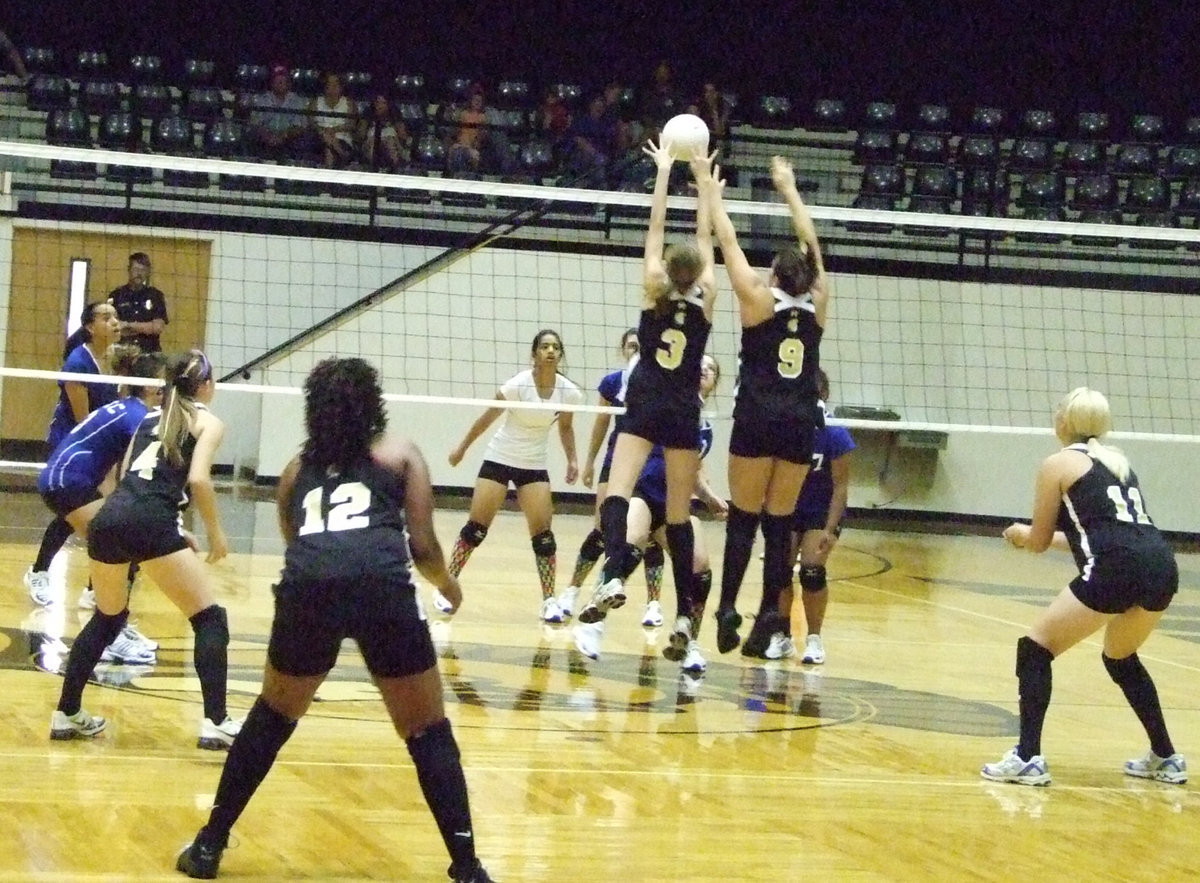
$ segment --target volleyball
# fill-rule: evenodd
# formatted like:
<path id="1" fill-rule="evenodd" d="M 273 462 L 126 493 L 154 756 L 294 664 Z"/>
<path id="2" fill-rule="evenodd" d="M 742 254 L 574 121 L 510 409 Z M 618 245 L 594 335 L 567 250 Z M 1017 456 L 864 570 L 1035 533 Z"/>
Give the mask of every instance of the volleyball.
<path id="1" fill-rule="evenodd" d="M 694 157 L 707 155 L 709 140 L 709 131 L 705 122 L 699 117 L 693 114 L 679 114 L 666 121 L 661 133 L 661 143 L 676 160 L 689 161 Z"/>

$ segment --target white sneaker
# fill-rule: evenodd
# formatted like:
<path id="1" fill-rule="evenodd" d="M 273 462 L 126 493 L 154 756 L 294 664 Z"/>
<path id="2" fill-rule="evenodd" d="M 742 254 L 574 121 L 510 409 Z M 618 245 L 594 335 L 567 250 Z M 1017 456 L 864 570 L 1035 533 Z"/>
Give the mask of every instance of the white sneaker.
<path id="1" fill-rule="evenodd" d="M 605 623 L 601 621 L 589 623 L 584 622 L 577 624 L 574 630 L 574 641 L 576 649 L 582 654 L 594 660 L 599 658 L 602 647 Z"/>
<path id="2" fill-rule="evenodd" d="M 774 660 L 793 657 L 796 653 L 796 649 L 792 638 L 780 632 L 775 632 L 771 637 L 767 647 L 764 653 L 765 659 Z"/>
<path id="3" fill-rule="evenodd" d="M 572 585 L 567 587 L 557 599 L 564 618 L 569 618 L 573 616 L 580 588 L 579 586 Z"/>
<path id="4" fill-rule="evenodd" d="M 1000 761 L 984 765 L 981 770 L 981 775 L 990 780 L 1032 786 L 1044 786 L 1052 783 L 1045 758 L 1038 754 L 1027 761 L 1021 758 L 1015 747 L 1006 752 Z"/>
<path id="5" fill-rule="evenodd" d="M 687 654 L 689 646 L 692 642 L 691 621 L 686 617 L 681 616 L 676 618 L 672 633 L 668 639 L 668 644 L 663 650 L 663 657 L 673 662 L 678 662 L 684 659 Z"/>
<path id="6" fill-rule="evenodd" d="M 50 576 L 48 571 L 34 571 L 31 566 L 24 575 L 24 584 L 28 590 L 31 598 L 35 604 L 45 607 L 51 605 L 55 600 L 51 591 Z"/>
<path id="7" fill-rule="evenodd" d="M 688 644 L 681 668 L 684 672 L 701 673 L 707 669 L 707 663 L 701 652 L 698 642 L 692 639 Z"/>
<path id="8" fill-rule="evenodd" d="M 593 623 L 604 619 L 609 609 L 616 609 L 624 605 L 626 598 L 623 582 L 619 578 L 614 578 L 597 587 L 587 605 L 579 612 L 578 619 L 584 623 Z"/>
<path id="9" fill-rule="evenodd" d="M 454 609 L 452 603 L 438 590 L 433 588 L 432 595 L 433 606 L 442 614 L 448 616 L 453 615 Z"/>
<path id="10" fill-rule="evenodd" d="M 122 630 L 122 634 L 131 640 L 152 652 L 157 651 L 160 645 L 159 643 L 150 639 L 143 634 L 133 624 L 127 624 Z"/>
<path id="11" fill-rule="evenodd" d="M 806 637 L 804 653 L 802 657 L 802 663 L 811 664 L 823 664 L 825 661 L 825 653 L 820 635 L 816 634 L 810 634 Z"/>
<path id="12" fill-rule="evenodd" d="M 560 605 L 556 598 L 552 596 L 544 599 L 541 610 L 541 617 L 544 622 L 549 623 L 561 623 L 564 619 L 564 615 Z"/>
<path id="13" fill-rule="evenodd" d="M 51 740 L 67 740 L 75 738 L 86 738 L 95 736 L 104 730 L 106 725 L 106 719 L 102 717 L 94 717 L 82 709 L 75 714 L 70 716 L 56 709 L 52 714 L 50 736 Z"/>
<path id="14" fill-rule="evenodd" d="M 661 626 L 664 622 L 660 602 L 651 600 L 647 603 L 641 623 L 645 627 L 652 628 Z"/>
<path id="15" fill-rule="evenodd" d="M 156 653 L 129 637 L 122 631 L 110 645 L 103 650 L 99 662 L 110 663 L 126 663 L 138 665 L 153 665 L 156 661 Z"/>
<path id="16" fill-rule="evenodd" d="M 77 605 L 78 609 L 90 610 L 94 610 L 96 606 L 95 593 L 92 588 L 85 587 L 81 592 Z"/>
<path id="17" fill-rule="evenodd" d="M 200 734 L 197 743 L 197 748 L 209 750 L 225 750 L 231 745 L 242 728 L 243 720 L 235 720 L 227 716 L 221 724 L 214 724 L 211 719 L 205 718 L 202 723 Z"/>
<path id="18" fill-rule="evenodd" d="M 1145 756 L 1125 761 L 1124 772 L 1128 775 L 1141 778 L 1151 779 L 1172 784 L 1183 784 L 1187 782 L 1188 778 L 1186 761 L 1183 755 L 1177 753 L 1165 758 L 1158 757 L 1153 751 L 1148 751 Z"/>

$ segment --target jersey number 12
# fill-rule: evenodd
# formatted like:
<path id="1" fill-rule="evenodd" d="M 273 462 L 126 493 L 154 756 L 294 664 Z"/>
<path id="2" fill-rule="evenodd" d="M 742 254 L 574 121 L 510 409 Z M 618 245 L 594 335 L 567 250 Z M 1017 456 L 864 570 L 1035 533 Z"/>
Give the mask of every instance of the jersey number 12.
<path id="1" fill-rule="evenodd" d="M 301 536 L 329 531 L 343 531 L 363 528 L 369 526 L 369 517 L 363 514 L 370 506 L 371 499 L 369 487 L 360 482 L 348 482 L 337 486 L 329 495 L 329 507 L 327 516 L 323 517 L 323 487 L 314 488 L 305 495 L 302 502 L 305 518 L 297 533 Z"/>

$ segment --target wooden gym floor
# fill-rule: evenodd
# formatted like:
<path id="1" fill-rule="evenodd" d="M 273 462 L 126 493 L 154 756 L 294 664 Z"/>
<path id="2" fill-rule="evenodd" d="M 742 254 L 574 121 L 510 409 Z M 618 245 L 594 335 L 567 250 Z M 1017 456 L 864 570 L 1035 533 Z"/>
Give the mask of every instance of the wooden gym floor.
<path id="1" fill-rule="evenodd" d="M 756 662 L 715 652 L 711 619 L 701 639 L 711 664 L 703 678 L 686 677 L 660 654 L 667 632 L 641 629 L 642 577 L 633 577 L 630 604 L 610 616 L 605 654 L 595 663 L 574 652 L 569 628 L 542 625 L 531 550 L 521 515 L 506 511 L 462 575 L 467 601 L 453 621 L 433 620 L 448 700 L 471 792 L 480 855 L 499 881 L 836 880 L 1183 880 L 1200 873 L 1192 841 L 1200 814 L 1196 785 L 1167 786 L 1122 776 L 1122 761 L 1146 750 L 1141 728 L 1100 665 L 1098 644 L 1090 640 L 1058 660 L 1044 745 L 1055 783 L 1039 789 L 985 782 L 977 770 L 1016 742 L 1014 641 L 1073 571 L 1066 555 L 1033 556 L 1010 549 L 997 537 L 862 530 L 850 523 L 832 561 L 825 666 Z M 33 493 L 0 493 L 0 640 L 0 880 L 175 880 L 174 855 L 205 819 L 225 756 L 194 749 L 200 709 L 188 624 L 149 582 L 140 583 L 131 607 L 142 631 L 163 643 L 155 667 L 100 666 L 84 707 L 111 720 L 97 740 L 50 743 L 47 724 L 61 683 L 53 670 L 87 615 L 75 605 L 87 568 L 83 549 L 68 545 L 52 572 L 64 602 L 44 611 L 34 609 L 21 583 L 48 515 Z M 231 880 L 442 880 L 448 860 L 417 786 L 407 753 L 392 730 L 355 650 L 349 647 L 236 829 L 220 875 Z M 270 587 L 281 562 L 273 506 L 235 489 L 221 497 L 235 552 L 213 572 L 231 621 L 230 702 L 236 714 L 247 710 L 257 692 L 271 615 Z M 1143 649 L 1179 750 L 1200 759 L 1200 558 L 1180 555 L 1183 588 L 1159 631 Z M 586 515 L 556 518 L 561 586 L 590 523 Z M 447 549 L 464 519 L 463 512 L 442 510 L 436 522 Z M 739 607 L 755 610 L 761 565 L 754 560 Z M 709 521 L 703 531 L 718 561 L 724 527 Z M 669 577 L 663 607 L 674 604 Z"/>

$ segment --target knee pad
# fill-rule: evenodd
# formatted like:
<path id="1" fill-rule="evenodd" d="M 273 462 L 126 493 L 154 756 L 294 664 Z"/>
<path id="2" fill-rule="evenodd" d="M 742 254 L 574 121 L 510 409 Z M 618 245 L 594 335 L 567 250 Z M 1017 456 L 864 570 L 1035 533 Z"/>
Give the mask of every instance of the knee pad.
<path id="1" fill-rule="evenodd" d="M 604 549 L 603 533 L 598 529 L 593 529 L 585 539 L 580 548 L 580 556 L 586 560 L 593 561 L 597 560 L 602 556 Z"/>
<path id="2" fill-rule="evenodd" d="M 1114 659 L 1102 653 L 1103 664 L 1111 679 L 1120 687 L 1139 679 L 1145 670 L 1136 652 L 1122 659 Z"/>
<path id="3" fill-rule="evenodd" d="M 661 568 L 665 566 L 665 554 L 661 546 L 655 542 L 651 542 L 646 548 L 642 554 L 642 559 L 647 570 L 656 567 Z"/>
<path id="4" fill-rule="evenodd" d="M 460 538 L 464 543 L 473 548 L 478 546 L 483 542 L 487 535 L 488 531 L 488 527 L 473 520 L 469 520 L 460 531 Z"/>
<path id="5" fill-rule="evenodd" d="M 765 515 L 762 519 L 762 528 L 764 536 L 764 585 L 773 588 L 781 588 L 790 585 L 792 576 L 789 555 L 791 529 L 790 531 L 791 516 Z"/>
<path id="6" fill-rule="evenodd" d="M 226 610 L 221 605 L 213 604 L 194 615 L 189 620 L 191 624 L 197 644 L 209 644 L 227 646 L 229 642 L 229 634 Z"/>
<path id="7" fill-rule="evenodd" d="M 531 538 L 531 544 L 536 557 L 550 557 L 556 555 L 557 548 L 555 538 L 553 532 L 549 530 L 545 530 L 535 535 Z"/>
<path id="8" fill-rule="evenodd" d="M 827 589 L 827 574 L 825 565 L 801 565 L 800 572 L 800 582 L 803 592 L 819 592 Z"/>

